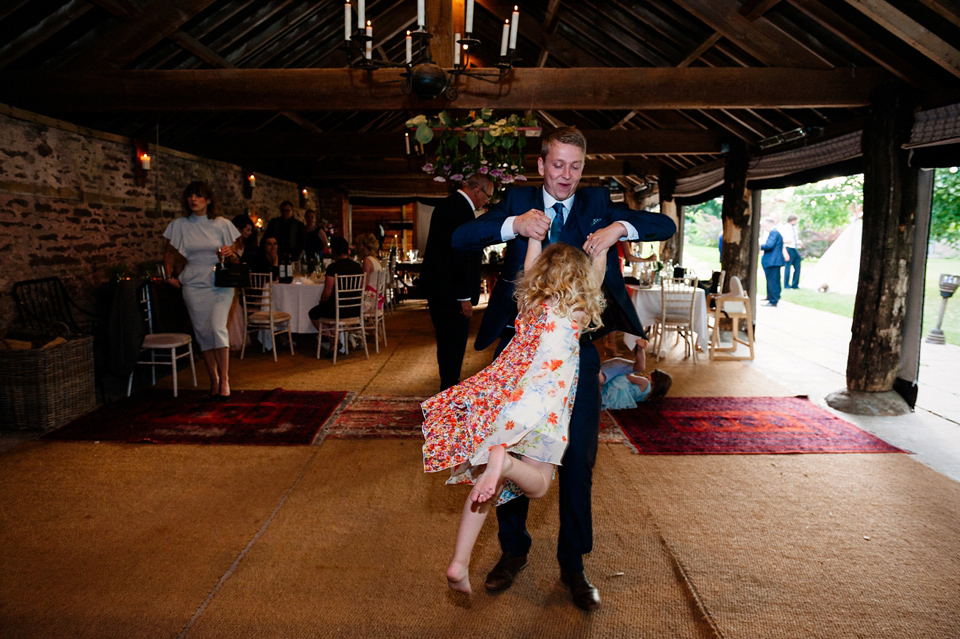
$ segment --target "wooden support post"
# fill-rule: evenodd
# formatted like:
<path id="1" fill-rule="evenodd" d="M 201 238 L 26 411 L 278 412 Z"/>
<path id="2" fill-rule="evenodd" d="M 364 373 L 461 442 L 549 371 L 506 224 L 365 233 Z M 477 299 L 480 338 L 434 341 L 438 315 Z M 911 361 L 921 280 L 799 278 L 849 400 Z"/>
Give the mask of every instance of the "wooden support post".
<path id="1" fill-rule="evenodd" d="M 682 258 L 682 250 L 684 230 L 682 211 L 676 202 L 674 197 L 677 181 L 677 173 L 674 169 L 664 166 L 660 172 L 658 181 L 660 200 L 660 212 L 670 217 L 677 224 L 677 232 L 673 237 L 661 243 L 659 259 L 664 263 L 671 259 L 678 264 Z"/>
<path id="2" fill-rule="evenodd" d="M 731 149 L 726 155 L 724 173 L 722 219 L 723 229 L 723 248 L 721 258 L 721 268 L 726 271 L 726 279 L 728 283 L 733 276 L 739 277 L 745 290 L 755 290 L 752 285 L 755 278 L 755 266 L 751 270 L 751 255 L 756 253 L 752 249 L 757 240 L 752 219 L 751 194 L 746 185 L 749 155 L 744 144 L 731 144 Z"/>
<path id="3" fill-rule="evenodd" d="M 918 171 L 908 165 L 908 152 L 901 147 L 909 138 L 913 120 L 913 101 L 908 90 L 896 85 L 883 85 L 874 92 L 870 112 L 864 124 L 862 143 L 864 162 L 864 207 L 860 278 L 856 299 L 846 373 L 848 391 L 883 392 L 891 390 L 898 373 L 916 220 Z"/>

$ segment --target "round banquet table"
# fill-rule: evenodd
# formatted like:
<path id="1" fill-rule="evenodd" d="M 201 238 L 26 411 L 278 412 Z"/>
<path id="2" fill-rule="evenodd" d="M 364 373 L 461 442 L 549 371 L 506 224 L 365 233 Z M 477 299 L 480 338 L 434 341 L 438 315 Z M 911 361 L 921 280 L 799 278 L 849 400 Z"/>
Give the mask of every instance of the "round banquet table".
<path id="1" fill-rule="evenodd" d="M 284 284 L 274 283 L 274 310 L 286 312 L 291 315 L 291 330 L 295 333 L 318 333 L 311 321 L 308 314 L 311 308 L 318 304 L 324 288 L 323 283 L 296 283 Z"/>
<path id="2" fill-rule="evenodd" d="M 638 315 L 645 330 L 652 326 L 656 317 L 661 311 L 661 290 L 660 286 L 645 288 L 628 284 L 627 289 Z M 694 306 L 693 329 L 697 335 L 697 343 L 703 353 L 708 352 L 709 337 L 707 328 L 706 298 L 703 289 L 697 288 L 695 292 Z M 637 336 L 624 334 L 624 342 L 627 347 L 632 350 L 636 343 Z"/>

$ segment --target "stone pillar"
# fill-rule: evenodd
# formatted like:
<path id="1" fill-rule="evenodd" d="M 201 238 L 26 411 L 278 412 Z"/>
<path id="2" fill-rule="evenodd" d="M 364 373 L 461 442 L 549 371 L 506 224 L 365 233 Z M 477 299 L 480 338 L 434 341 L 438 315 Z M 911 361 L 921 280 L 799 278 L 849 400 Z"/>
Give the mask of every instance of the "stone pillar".
<path id="1" fill-rule="evenodd" d="M 918 198 L 918 171 L 910 167 L 908 153 L 901 147 L 909 138 L 913 120 L 913 101 L 907 90 L 895 85 L 883 85 L 874 92 L 870 112 L 864 124 L 862 143 L 864 162 L 864 207 L 860 278 L 855 304 L 851 338 L 847 366 L 847 386 L 850 391 L 883 392 L 891 390 L 898 373 L 910 275 Z"/>

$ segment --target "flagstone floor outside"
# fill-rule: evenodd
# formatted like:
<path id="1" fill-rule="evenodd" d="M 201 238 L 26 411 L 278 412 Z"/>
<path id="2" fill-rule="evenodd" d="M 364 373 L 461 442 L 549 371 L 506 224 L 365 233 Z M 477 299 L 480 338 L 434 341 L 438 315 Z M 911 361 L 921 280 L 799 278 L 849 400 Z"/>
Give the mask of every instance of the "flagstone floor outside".
<path id="1" fill-rule="evenodd" d="M 916 459 L 956 481 L 960 480 L 960 346 L 922 344 L 916 410 L 911 414 L 894 417 L 861 416 L 835 411 L 826 406 L 825 396 L 846 388 L 846 366 L 852 319 L 781 301 L 777 307 L 759 307 L 757 315 L 756 355 L 755 364 L 763 372 L 798 394 L 806 394 L 813 401 L 841 417 L 879 436 L 890 443 L 913 453 Z"/>

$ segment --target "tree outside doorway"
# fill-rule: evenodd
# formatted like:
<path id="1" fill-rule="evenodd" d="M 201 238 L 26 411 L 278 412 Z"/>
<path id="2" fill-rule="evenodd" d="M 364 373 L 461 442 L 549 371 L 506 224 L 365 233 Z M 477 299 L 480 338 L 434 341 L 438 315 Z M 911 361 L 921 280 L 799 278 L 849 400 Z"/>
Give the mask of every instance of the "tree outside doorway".
<path id="1" fill-rule="evenodd" d="M 859 238 L 854 242 L 840 236 L 857 223 L 862 211 L 863 176 L 858 174 L 783 189 L 767 190 L 762 193 L 762 215 L 783 224 L 790 214 L 797 215 L 803 256 L 799 289 L 784 289 L 782 299 L 788 302 L 852 318 L 856 292 L 831 292 L 827 275 L 830 270 L 859 268 Z M 936 324 L 941 306 L 939 280 L 941 273 L 960 275 L 960 169 L 935 169 L 933 205 L 924 294 L 923 335 L 927 335 Z M 701 204 L 685 207 L 684 266 L 694 269 L 700 277 L 708 277 L 711 272 L 720 268 L 719 238 L 722 231 L 721 216 L 722 200 L 718 198 Z M 960 345 L 960 293 L 948 302 L 941 327 L 949 344 Z M 835 246 L 834 254 L 841 249 L 838 238 L 846 244 L 856 245 L 857 253 L 840 258 L 827 252 Z M 817 264 L 829 259 L 831 267 L 826 273 L 818 273 Z M 758 268 L 758 290 L 762 290 L 763 272 Z"/>

